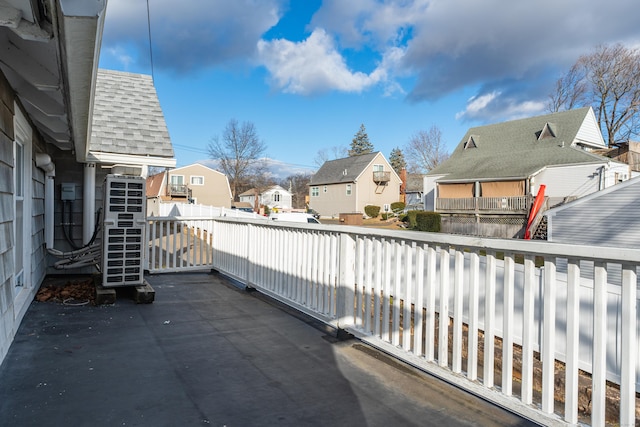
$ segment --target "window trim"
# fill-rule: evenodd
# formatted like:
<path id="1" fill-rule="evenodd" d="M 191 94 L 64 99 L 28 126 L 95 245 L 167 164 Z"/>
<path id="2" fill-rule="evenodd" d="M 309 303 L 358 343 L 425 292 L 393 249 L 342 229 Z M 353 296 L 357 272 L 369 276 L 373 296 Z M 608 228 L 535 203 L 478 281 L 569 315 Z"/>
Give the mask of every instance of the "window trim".
<path id="1" fill-rule="evenodd" d="M 346 196 L 351 196 L 352 194 L 352 184 L 346 184 Z"/>
<path id="2" fill-rule="evenodd" d="M 170 176 L 170 182 L 168 182 L 172 185 L 184 185 L 184 175 L 172 174 Z M 174 178 L 180 178 L 180 182 L 174 182 Z"/>
<path id="3" fill-rule="evenodd" d="M 203 186 L 205 181 L 203 176 L 196 175 L 192 175 L 191 177 L 190 175 L 190 185 L 195 186 Z M 199 178 L 201 181 L 201 183 L 198 183 L 194 182 L 194 178 Z"/>
<path id="4" fill-rule="evenodd" d="M 319 187 L 317 186 L 313 186 L 315 187 L 311 187 L 311 197 L 318 197 L 319 195 Z"/>

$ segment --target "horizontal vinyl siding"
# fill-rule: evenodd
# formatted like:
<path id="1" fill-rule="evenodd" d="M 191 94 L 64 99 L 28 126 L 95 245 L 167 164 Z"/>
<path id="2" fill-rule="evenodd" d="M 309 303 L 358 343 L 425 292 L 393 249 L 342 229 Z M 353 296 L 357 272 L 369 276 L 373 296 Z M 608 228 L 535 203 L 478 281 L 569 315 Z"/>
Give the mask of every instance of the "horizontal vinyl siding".
<path id="1" fill-rule="evenodd" d="M 535 177 L 535 188 L 533 194 L 537 194 L 540 184 L 546 185 L 545 195 L 551 198 L 582 197 L 599 190 L 599 169 L 602 165 L 589 164 L 591 165 L 585 165 L 547 168 Z"/>
<path id="2" fill-rule="evenodd" d="M 346 195 L 346 188 L 347 184 L 340 184 L 326 185 L 328 191 L 324 193 L 324 185 L 318 185 L 319 195 L 316 197 L 310 195 L 310 207 L 320 213 L 321 216 L 336 217 L 341 213 L 351 213 L 356 211 L 356 184 L 352 183 L 352 194 L 349 196 Z"/>
<path id="3" fill-rule="evenodd" d="M 44 199 L 45 175 L 42 170 L 34 167 L 32 171 L 32 215 L 31 240 L 32 244 L 31 261 L 31 272 L 33 285 L 37 288 L 44 278 L 46 268 L 45 263 L 46 256 L 45 255 L 44 228 L 45 224 L 44 217 Z"/>
<path id="4" fill-rule="evenodd" d="M 629 185 L 590 200 L 572 205 L 558 211 L 549 218 L 549 239 L 553 242 L 636 248 L 640 248 L 640 216 L 637 209 L 640 198 L 640 183 Z"/>

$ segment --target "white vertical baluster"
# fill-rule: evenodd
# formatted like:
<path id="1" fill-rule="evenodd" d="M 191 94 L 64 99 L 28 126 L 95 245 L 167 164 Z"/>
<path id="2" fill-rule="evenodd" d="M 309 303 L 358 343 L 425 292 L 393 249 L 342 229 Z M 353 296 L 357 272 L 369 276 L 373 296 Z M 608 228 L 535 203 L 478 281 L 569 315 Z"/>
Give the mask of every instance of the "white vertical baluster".
<path id="1" fill-rule="evenodd" d="M 535 329 L 534 308 L 536 282 L 535 279 L 535 260 L 533 255 L 526 254 L 524 258 L 523 319 L 523 327 L 522 332 L 523 336 L 522 351 L 522 381 L 521 400 L 527 404 L 532 404 L 533 386 L 533 358 L 535 338 L 534 333 Z"/>
<path id="2" fill-rule="evenodd" d="M 592 411 L 591 424 L 594 426 L 605 426 L 606 391 L 606 357 L 607 325 L 607 274 L 604 262 L 594 262 L 594 315 L 593 362 L 592 385 Z"/>
<path id="3" fill-rule="evenodd" d="M 469 253 L 470 260 L 469 275 L 469 317 L 468 340 L 468 352 L 467 377 L 474 382 L 477 378 L 478 352 L 479 308 L 479 256 L 476 248 Z"/>
<path id="4" fill-rule="evenodd" d="M 512 393 L 513 367 L 513 355 L 514 333 L 513 334 L 515 280 L 514 269 L 515 265 L 512 253 L 504 253 L 504 274 L 503 293 L 504 297 L 503 306 L 503 337 L 502 360 L 502 392 L 509 397 Z"/>
<path id="5" fill-rule="evenodd" d="M 427 361 L 432 362 L 435 357 L 435 311 L 436 277 L 437 254 L 434 246 L 429 245 L 426 250 L 426 254 L 427 258 L 426 263 L 426 293 L 427 303 L 425 325 L 425 341 L 426 345 L 425 352 L 425 357 Z"/>
<path id="6" fill-rule="evenodd" d="M 492 388 L 494 384 L 495 343 L 495 299 L 496 277 L 496 262 L 495 253 L 487 251 L 486 256 L 485 300 L 484 345 L 483 376 L 484 385 L 488 388 Z"/>
<path id="7" fill-rule="evenodd" d="M 635 391 L 636 369 L 637 346 L 636 323 L 637 309 L 636 305 L 637 301 L 637 276 L 635 267 L 632 263 L 628 265 L 624 264 L 622 272 L 622 294 L 621 298 L 622 322 L 622 343 L 621 366 L 621 389 L 620 422 L 621 426 L 632 426 L 636 425 L 635 414 Z"/>
<path id="8" fill-rule="evenodd" d="M 464 270 L 464 251 L 460 248 L 456 248 L 454 258 L 454 291 L 453 324 L 452 360 L 452 369 L 454 373 L 460 373 L 462 369 L 462 345 L 463 337 L 462 333 L 463 315 L 463 292 Z"/>
<path id="9" fill-rule="evenodd" d="M 555 347 L 555 324 L 556 302 L 556 268 L 555 259 L 545 259 L 544 271 L 543 312 L 543 326 L 542 349 L 541 359 L 542 365 L 542 411 L 550 414 L 554 412 L 554 399 Z"/>
<path id="10" fill-rule="evenodd" d="M 565 375 L 566 379 L 565 390 L 565 421 L 571 424 L 576 424 L 578 421 L 578 399 L 579 391 L 578 387 L 579 371 L 579 350 L 580 316 L 580 273 L 578 260 L 574 259 L 568 259 L 567 276 L 567 304 L 566 311 L 567 315 L 566 338 L 567 339 L 566 346 L 567 349 Z"/>
<path id="11" fill-rule="evenodd" d="M 408 244 L 404 245 L 404 277 L 405 281 L 404 286 L 405 290 L 404 294 L 403 315 L 403 323 L 402 346 L 405 351 L 410 351 L 411 347 L 411 326 L 412 320 L 411 311 L 414 300 L 414 288 L 412 279 L 413 275 L 413 254 L 415 251 L 415 242 L 410 245 Z"/>
<path id="12" fill-rule="evenodd" d="M 423 328 L 424 288 L 424 251 L 423 247 L 418 245 L 415 249 L 415 263 L 416 285 L 414 315 L 414 340 L 413 351 L 416 356 L 423 356 Z"/>
<path id="13" fill-rule="evenodd" d="M 449 318 L 449 298 L 450 276 L 450 255 L 449 248 L 442 247 L 440 253 L 441 256 L 440 261 L 440 293 L 439 316 L 439 328 L 438 351 L 438 364 L 443 367 L 448 366 Z"/>

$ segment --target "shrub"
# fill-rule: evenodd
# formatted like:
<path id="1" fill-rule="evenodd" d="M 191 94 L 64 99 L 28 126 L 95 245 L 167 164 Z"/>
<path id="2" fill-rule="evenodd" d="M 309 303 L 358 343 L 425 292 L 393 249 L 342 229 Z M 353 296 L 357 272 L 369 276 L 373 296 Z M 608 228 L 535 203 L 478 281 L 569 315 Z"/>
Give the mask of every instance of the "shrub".
<path id="1" fill-rule="evenodd" d="M 413 210 L 411 210 L 407 212 L 406 217 L 402 220 L 405 222 L 409 225 L 410 228 L 415 229 L 417 226 L 416 218 L 418 213 L 423 211 Z"/>
<path id="2" fill-rule="evenodd" d="M 368 205 L 364 207 L 364 208 L 365 213 L 368 217 L 373 218 L 379 217 L 378 216 L 380 212 L 380 206 Z"/>
<path id="3" fill-rule="evenodd" d="M 402 212 L 406 206 L 407 205 L 403 202 L 393 202 L 395 203 L 391 203 L 390 207 L 392 212 L 398 213 Z"/>
<path id="4" fill-rule="evenodd" d="M 435 232 L 439 232 L 441 229 L 441 218 L 439 213 L 433 212 L 420 211 L 416 213 L 416 225 L 415 229 L 419 231 Z"/>
<path id="5" fill-rule="evenodd" d="M 389 218 L 393 218 L 395 216 L 394 213 L 388 212 L 386 212 L 381 214 L 381 219 L 384 220 L 388 220 Z"/>

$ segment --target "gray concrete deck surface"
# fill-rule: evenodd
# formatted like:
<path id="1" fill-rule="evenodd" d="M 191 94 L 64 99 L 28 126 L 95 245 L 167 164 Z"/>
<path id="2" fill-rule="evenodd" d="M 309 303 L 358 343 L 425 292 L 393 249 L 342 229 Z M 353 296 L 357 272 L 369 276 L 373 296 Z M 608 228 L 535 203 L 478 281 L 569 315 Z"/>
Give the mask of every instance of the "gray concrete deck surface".
<path id="1" fill-rule="evenodd" d="M 147 277 L 156 292 L 155 303 L 137 305 L 120 290 L 116 304 L 109 306 L 71 306 L 55 303 L 33 302 L 0 369 L 0 426 L 421 426 L 527 426 L 529 422 L 405 365 L 398 363 L 354 339 L 338 340 L 334 331 L 255 292 L 250 293 L 236 287 L 220 276 L 202 273 L 182 273 Z"/>

